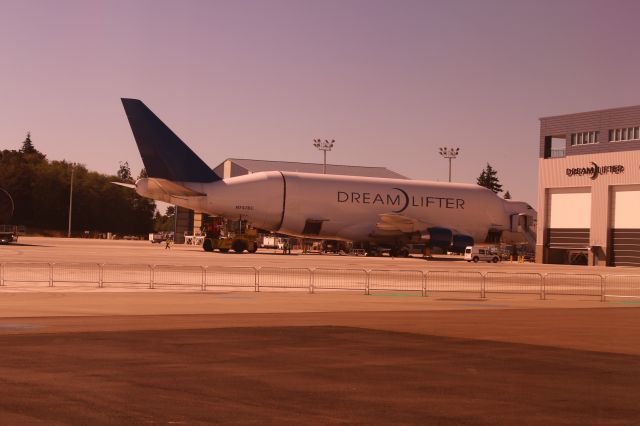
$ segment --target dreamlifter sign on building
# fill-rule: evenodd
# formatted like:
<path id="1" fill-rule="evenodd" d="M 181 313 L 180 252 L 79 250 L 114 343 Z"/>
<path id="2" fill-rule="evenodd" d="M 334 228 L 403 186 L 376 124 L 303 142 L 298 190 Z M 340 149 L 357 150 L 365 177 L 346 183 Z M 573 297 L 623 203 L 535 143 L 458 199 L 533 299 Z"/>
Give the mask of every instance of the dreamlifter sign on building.
<path id="1" fill-rule="evenodd" d="M 640 151 L 625 151 L 569 156 L 561 158 L 539 159 L 538 225 L 537 229 L 538 249 L 537 258 L 542 259 L 542 243 L 545 237 L 545 230 L 549 228 L 561 228 L 565 229 L 586 228 L 590 229 L 589 246 L 600 246 L 606 254 L 608 244 L 609 230 L 613 228 L 640 228 Z M 596 259 L 593 263 L 604 264 L 607 259 Z"/>

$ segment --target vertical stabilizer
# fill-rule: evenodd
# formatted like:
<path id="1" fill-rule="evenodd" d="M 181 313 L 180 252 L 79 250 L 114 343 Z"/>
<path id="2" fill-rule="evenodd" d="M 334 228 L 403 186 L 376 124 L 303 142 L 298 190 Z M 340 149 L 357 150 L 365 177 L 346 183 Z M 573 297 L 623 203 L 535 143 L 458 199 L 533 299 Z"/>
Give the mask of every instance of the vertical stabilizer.
<path id="1" fill-rule="evenodd" d="M 220 179 L 207 164 L 203 161 L 170 129 L 140 100 L 123 98 L 122 102 L 147 173 L 149 177 L 166 179 L 171 181 L 192 182 L 212 182 Z"/>

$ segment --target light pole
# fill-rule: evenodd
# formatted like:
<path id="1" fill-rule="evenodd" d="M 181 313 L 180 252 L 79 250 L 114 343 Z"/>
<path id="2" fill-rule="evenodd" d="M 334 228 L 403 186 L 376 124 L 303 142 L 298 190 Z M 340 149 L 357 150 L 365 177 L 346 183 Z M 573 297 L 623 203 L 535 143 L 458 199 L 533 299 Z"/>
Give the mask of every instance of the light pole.
<path id="1" fill-rule="evenodd" d="M 449 160 L 449 177 L 448 181 L 451 182 L 451 160 L 456 158 L 458 156 L 459 152 L 459 148 L 455 148 L 440 147 L 439 150 L 440 155 Z"/>
<path id="2" fill-rule="evenodd" d="M 75 163 L 71 163 L 71 170 L 70 191 L 69 203 L 68 222 L 68 238 L 72 237 L 71 236 L 72 211 L 73 191 L 73 183 L 74 177 Z"/>
<path id="3" fill-rule="evenodd" d="M 324 152 L 324 161 L 323 174 L 326 174 L 326 159 L 327 151 L 331 151 L 332 148 L 335 142 L 336 141 L 332 139 L 331 141 L 325 139 L 323 142 L 321 139 L 314 139 L 313 141 L 313 145 L 318 149 Z"/>

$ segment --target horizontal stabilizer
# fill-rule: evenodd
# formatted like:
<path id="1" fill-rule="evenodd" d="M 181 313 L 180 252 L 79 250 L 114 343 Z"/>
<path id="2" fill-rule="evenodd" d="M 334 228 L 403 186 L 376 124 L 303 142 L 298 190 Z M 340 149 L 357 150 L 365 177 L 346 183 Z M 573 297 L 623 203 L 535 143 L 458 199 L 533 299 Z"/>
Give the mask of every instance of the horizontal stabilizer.
<path id="1" fill-rule="evenodd" d="M 119 182 L 113 181 L 110 183 L 117 185 L 132 189 L 135 189 L 136 187 L 136 185 L 134 184 Z"/>
<path id="2" fill-rule="evenodd" d="M 176 183 L 165 179 L 155 178 L 149 178 L 145 179 L 142 179 L 138 182 L 146 181 L 149 188 L 157 188 L 161 190 L 164 194 L 169 196 L 181 198 L 186 197 L 197 197 L 206 196 L 206 193 L 199 192 Z"/>
<path id="3" fill-rule="evenodd" d="M 148 177 L 185 182 L 212 182 L 220 179 L 207 164 L 203 161 L 140 100 L 122 98 L 122 102 L 146 170 Z"/>

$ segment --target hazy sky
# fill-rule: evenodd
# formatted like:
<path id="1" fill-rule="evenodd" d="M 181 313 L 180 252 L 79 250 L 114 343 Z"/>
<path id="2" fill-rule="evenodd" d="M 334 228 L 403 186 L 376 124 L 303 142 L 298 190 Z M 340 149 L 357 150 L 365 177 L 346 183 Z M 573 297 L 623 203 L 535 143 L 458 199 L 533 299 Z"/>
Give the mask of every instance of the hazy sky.
<path id="1" fill-rule="evenodd" d="M 30 129 L 35 146 L 51 158 L 79 162 L 96 171 L 115 173 L 119 161 L 129 161 L 136 175 L 142 164 L 119 98 L 139 97 L 212 167 L 229 157 L 316 162 L 323 157 L 312 145 L 313 138 L 336 139 L 329 163 L 384 166 L 415 179 L 447 180 L 447 162 L 438 155 L 439 146 L 461 147 L 453 166 L 453 181 L 474 182 L 488 161 L 498 170 L 500 180 L 515 198 L 536 204 L 539 116 L 640 104 L 639 64 L 640 2 L 636 1 L 351 1 L 35 1 L 0 0 L 0 148 L 17 148 Z"/>

